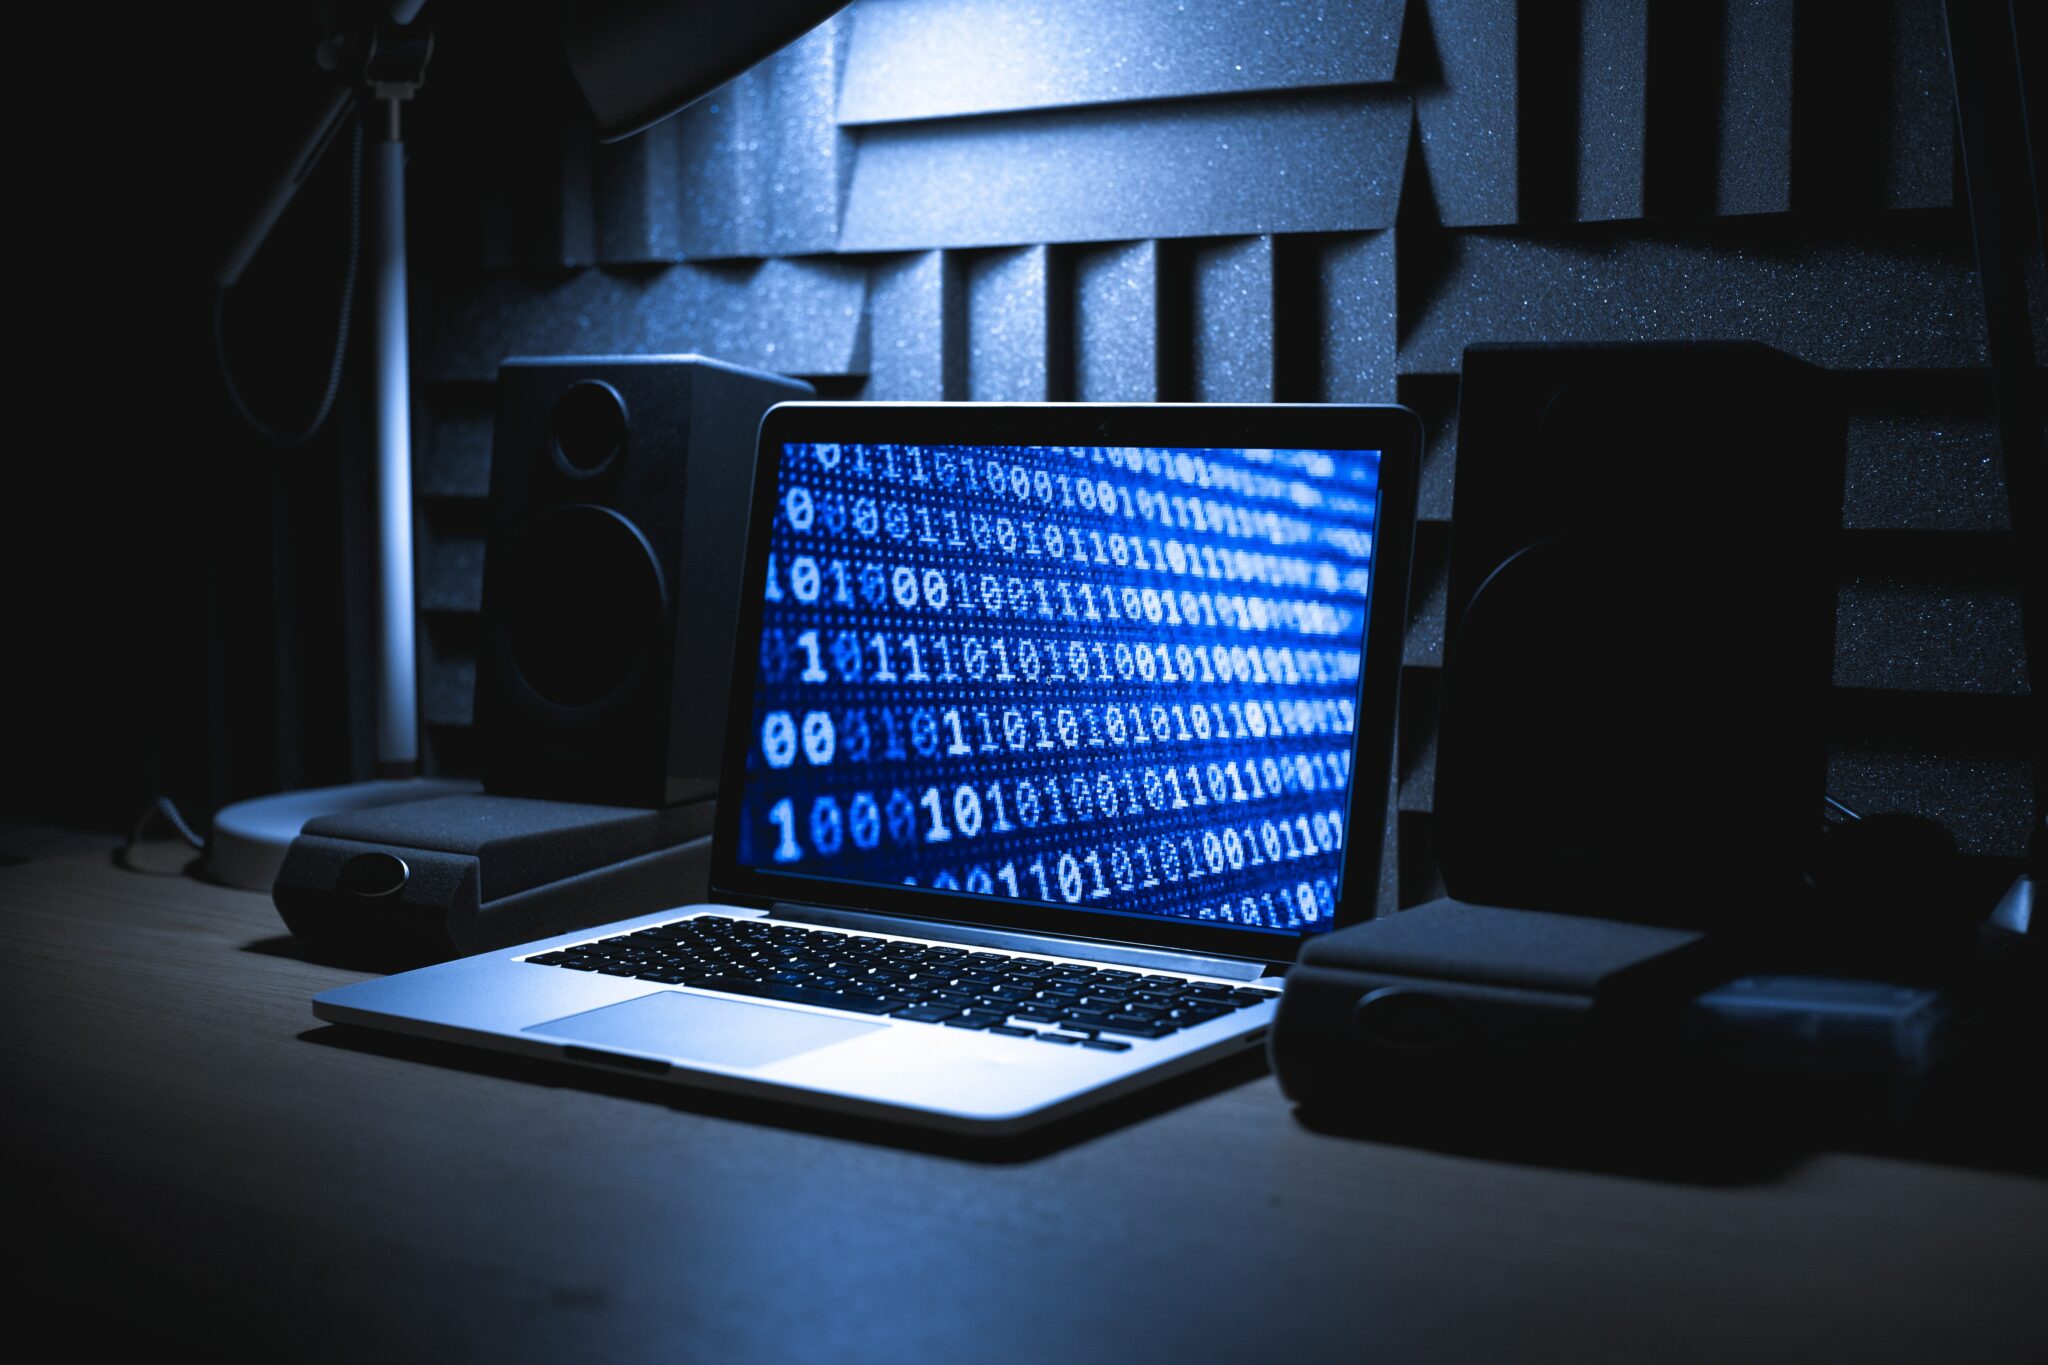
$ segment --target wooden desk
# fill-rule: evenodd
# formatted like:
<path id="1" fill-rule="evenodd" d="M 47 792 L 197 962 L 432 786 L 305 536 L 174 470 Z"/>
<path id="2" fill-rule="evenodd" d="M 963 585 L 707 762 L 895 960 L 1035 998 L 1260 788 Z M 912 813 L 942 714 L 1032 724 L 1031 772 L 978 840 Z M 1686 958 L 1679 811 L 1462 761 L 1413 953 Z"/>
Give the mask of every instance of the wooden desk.
<path id="1" fill-rule="evenodd" d="M 121 870 L 102 854 L 0 867 L 10 1182 L 47 1226 L 11 1239 L 45 1277 L 24 1306 L 41 1319 L 54 1285 L 96 1306 L 52 1324 L 88 1334 L 114 1323 L 263 1358 L 776 1361 L 1284 1361 L 1436 1359 L 1978 1361 L 2048 1359 L 2048 1182 L 2006 1174 L 1830 1154 L 1757 1185 L 1709 1187 L 1487 1162 L 1315 1134 L 1297 1124 L 1270 1078 L 1251 1068 L 1183 1087 L 1042 1147 L 980 1157 L 967 1148 L 479 1053 L 360 1036 L 315 1022 L 306 999 L 353 974 L 293 958 L 267 897 Z"/>

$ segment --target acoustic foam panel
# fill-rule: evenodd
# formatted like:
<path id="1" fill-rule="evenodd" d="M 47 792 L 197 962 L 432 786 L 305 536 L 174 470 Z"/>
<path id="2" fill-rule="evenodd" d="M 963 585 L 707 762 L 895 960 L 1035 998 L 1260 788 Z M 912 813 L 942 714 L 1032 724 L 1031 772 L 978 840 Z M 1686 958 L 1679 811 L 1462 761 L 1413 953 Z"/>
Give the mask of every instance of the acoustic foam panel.
<path id="1" fill-rule="evenodd" d="M 1338 89 L 900 124 L 872 125 L 861 130 L 839 245 L 841 251 L 892 251 L 924 246 L 963 247 L 1253 233 L 1323 231 L 1385 227 L 1392 222 L 1409 111 L 1406 94 L 1379 89 Z"/>
<path id="2" fill-rule="evenodd" d="M 1939 532 L 2000 531 L 2006 525 L 1983 360 L 1981 310 L 1954 180 L 1953 138 L 1939 0 L 1799 7 L 1786 0 L 1701 4 L 1667 30 L 1647 0 L 1587 0 L 1555 16 L 1488 0 L 1420 0 L 1325 7 L 1310 39 L 1314 5 L 973 0 L 869 0 L 640 142 L 602 150 L 539 117 L 490 131 L 502 148 L 480 193 L 425 148 L 415 182 L 436 256 L 422 317 L 432 382 L 420 456 L 423 557 L 472 541 L 489 448 L 474 395 L 510 350 L 693 349 L 838 384 L 849 396 L 938 398 L 997 392 L 1130 401 L 1255 390 L 1351 402 L 1400 396 L 1429 424 L 1420 508 L 1426 520 L 1450 517 L 1459 357 L 1472 340 L 1748 337 L 1831 367 L 1851 390 L 1846 526 L 1938 535 L 1933 542 L 1889 541 L 1845 576 L 1837 676 L 1847 732 L 1834 777 L 1872 809 L 1913 808 L 1951 821 L 1972 852 L 2011 854 L 2024 834 L 2025 772 L 2008 737 L 2019 656 L 2007 637 L 2012 576 L 1954 577 Z M 1388 858 L 1386 904 L 1431 894 L 1432 711 L 1420 705 L 1402 720 L 1399 870 Z M 474 623 L 438 585 L 423 641 L 423 683 L 437 753 L 460 757 Z M 1431 641 L 1443 628 L 1423 578 L 1409 697 L 1434 687 Z M 915 36 L 930 23 L 1004 40 L 963 56 Z M 1524 195 L 1532 166 L 1564 187 L 1557 205 Z M 1832 47 L 1797 25 L 1800 8 L 1839 24 Z M 1564 101 L 1570 119 L 1530 124 L 1520 122 L 1541 101 Z M 1691 133 L 1658 122 L 1659 100 L 1691 110 Z M 1839 96 L 1851 115 L 1814 123 L 1811 100 Z M 1393 227 L 1413 134 L 1412 201 Z"/>
<path id="3" fill-rule="evenodd" d="M 771 258 L 757 263 L 683 264 L 648 272 L 585 271 L 566 276 L 537 273 L 491 275 L 434 305 L 419 369 L 431 379 L 488 380 L 508 354 L 674 354 L 698 352 L 735 363 L 799 375 L 842 375 L 852 370 L 870 277 L 860 265 L 827 258 Z"/>
<path id="4" fill-rule="evenodd" d="M 1064 6 L 1020 5 L 1013 0 L 894 0 L 853 10 L 853 41 L 837 113 L 842 125 L 921 120 L 1037 109 L 1387 82 L 1393 79 L 1403 0 L 1364 0 L 1334 5 L 1322 0 L 1084 0 Z"/>

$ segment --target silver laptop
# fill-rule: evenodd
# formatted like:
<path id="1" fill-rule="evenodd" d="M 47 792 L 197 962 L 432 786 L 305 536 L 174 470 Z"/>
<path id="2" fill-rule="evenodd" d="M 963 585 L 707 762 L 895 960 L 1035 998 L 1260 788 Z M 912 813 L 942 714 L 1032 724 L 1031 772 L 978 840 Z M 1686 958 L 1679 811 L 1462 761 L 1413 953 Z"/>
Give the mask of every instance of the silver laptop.
<path id="1" fill-rule="evenodd" d="M 761 425 L 709 901 L 337 989 L 312 1002 L 320 1018 L 944 1128 L 1015 1131 L 1264 1043 L 1285 970 L 1304 938 L 1368 915 L 1377 887 L 1412 539 L 1419 424 L 1399 407 L 787 403 Z"/>

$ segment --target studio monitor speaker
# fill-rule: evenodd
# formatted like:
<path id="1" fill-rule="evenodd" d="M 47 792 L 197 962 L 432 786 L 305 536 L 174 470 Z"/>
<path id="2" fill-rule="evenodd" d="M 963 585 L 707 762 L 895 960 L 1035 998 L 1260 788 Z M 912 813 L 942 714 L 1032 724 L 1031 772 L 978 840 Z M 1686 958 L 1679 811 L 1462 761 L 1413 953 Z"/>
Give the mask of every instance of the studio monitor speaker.
<path id="1" fill-rule="evenodd" d="M 484 781 L 491 793 L 650 808 L 710 796 L 716 789 L 757 432 L 762 415 L 773 403 L 812 395 L 801 381 L 687 356 L 511 358 L 499 369 L 476 701 Z"/>
<path id="2" fill-rule="evenodd" d="M 1760 344 L 1474 347 L 1466 352 L 1461 384 L 1434 825 L 1444 885 L 1458 900 L 1704 927 L 1774 911 L 1795 897 L 1822 825 L 1844 439 L 1825 374 Z"/>

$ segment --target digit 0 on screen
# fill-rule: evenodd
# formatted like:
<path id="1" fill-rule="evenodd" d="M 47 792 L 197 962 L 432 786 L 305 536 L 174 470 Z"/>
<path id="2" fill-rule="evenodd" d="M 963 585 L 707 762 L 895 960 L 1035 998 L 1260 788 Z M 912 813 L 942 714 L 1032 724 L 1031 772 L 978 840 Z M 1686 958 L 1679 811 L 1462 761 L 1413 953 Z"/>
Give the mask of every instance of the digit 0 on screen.
<path id="1" fill-rule="evenodd" d="M 1373 567 L 1378 451 L 791 443 L 782 448 L 765 573 L 747 589 L 760 594 L 763 620 L 740 824 L 740 863 L 780 872 L 1298 933 L 1330 927 L 1343 859 L 1356 704 Z"/>

